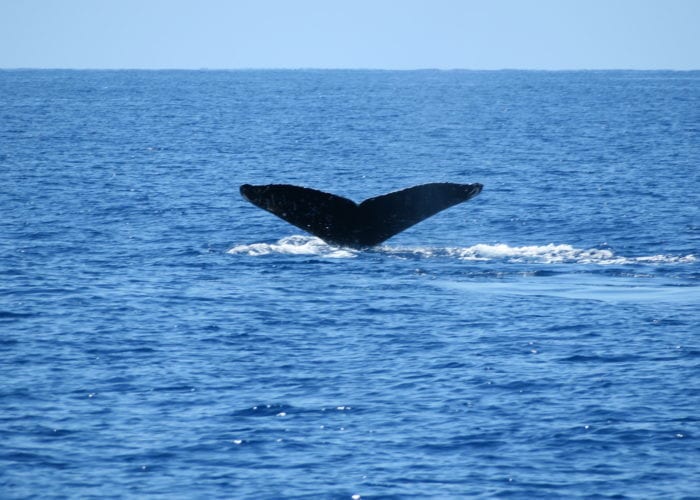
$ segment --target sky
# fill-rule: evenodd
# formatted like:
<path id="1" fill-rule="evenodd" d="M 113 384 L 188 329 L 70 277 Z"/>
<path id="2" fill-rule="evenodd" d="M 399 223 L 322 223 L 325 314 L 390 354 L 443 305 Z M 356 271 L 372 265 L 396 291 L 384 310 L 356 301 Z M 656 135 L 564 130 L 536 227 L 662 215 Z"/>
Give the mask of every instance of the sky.
<path id="1" fill-rule="evenodd" d="M 649 69 L 700 70 L 700 0 L 0 0 L 0 68 L 51 68 L 226 69 L 255 68 L 482 69 Z"/>

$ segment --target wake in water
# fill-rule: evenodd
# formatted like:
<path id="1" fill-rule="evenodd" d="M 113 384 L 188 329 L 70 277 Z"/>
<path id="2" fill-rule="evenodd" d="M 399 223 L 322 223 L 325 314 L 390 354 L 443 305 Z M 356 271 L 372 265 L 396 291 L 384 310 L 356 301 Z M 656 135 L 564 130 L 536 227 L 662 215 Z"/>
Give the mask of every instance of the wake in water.
<path id="1" fill-rule="evenodd" d="M 454 258 L 467 261 L 493 261 L 515 263 L 542 263 L 546 264 L 561 263 L 593 264 L 606 265 L 694 263 L 697 258 L 693 255 L 678 256 L 670 255 L 658 255 L 634 257 L 617 256 L 610 249 L 579 249 L 567 244 L 513 247 L 506 244 L 477 244 L 469 247 L 397 247 L 386 245 L 375 247 L 371 251 L 394 255 L 400 258 Z M 277 243 L 258 243 L 234 246 L 226 253 L 233 254 L 259 256 L 275 254 L 282 255 L 304 255 L 331 258 L 353 258 L 358 256 L 361 251 L 329 245 L 316 237 L 297 235 L 280 239 Z"/>

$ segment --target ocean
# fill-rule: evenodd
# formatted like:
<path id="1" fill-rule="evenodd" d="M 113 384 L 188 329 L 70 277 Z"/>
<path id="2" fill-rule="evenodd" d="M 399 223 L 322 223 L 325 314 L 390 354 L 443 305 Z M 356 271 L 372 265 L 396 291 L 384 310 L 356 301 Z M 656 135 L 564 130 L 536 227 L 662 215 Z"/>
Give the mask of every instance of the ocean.
<path id="1" fill-rule="evenodd" d="M 3 70 L 0 81 L 0 498 L 348 498 L 700 498 L 700 72 L 630 71 L 366 71 L 362 70 L 130 71 Z M 427 182 L 482 183 L 483 192 L 366 251 L 331 246 L 247 202 L 237 193 L 241 184 L 287 183 L 311 187 L 357 200 Z"/>

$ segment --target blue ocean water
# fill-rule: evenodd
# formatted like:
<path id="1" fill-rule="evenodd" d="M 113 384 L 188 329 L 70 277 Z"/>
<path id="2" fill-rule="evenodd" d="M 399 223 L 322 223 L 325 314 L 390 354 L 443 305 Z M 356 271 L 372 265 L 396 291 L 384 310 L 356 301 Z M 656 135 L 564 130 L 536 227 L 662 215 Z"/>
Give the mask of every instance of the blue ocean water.
<path id="1" fill-rule="evenodd" d="M 17 71 L 0 71 L 0 497 L 5 498 L 331 498 L 477 497 L 698 498 L 700 485 L 700 72 L 248 71 Z M 294 183 L 332 192 L 358 200 L 417 184 L 437 181 L 482 182 L 485 191 L 366 252 L 331 247 L 246 202 L 238 194 L 239 184 Z"/>

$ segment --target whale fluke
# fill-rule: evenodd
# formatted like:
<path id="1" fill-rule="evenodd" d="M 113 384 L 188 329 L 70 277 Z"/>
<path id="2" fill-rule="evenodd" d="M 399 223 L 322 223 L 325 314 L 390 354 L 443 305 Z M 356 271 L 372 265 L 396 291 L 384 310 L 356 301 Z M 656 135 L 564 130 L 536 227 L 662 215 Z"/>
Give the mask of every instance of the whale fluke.
<path id="1" fill-rule="evenodd" d="M 240 194 L 253 204 L 314 235 L 331 244 L 359 248 L 374 246 L 445 209 L 468 200 L 482 192 L 482 184 L 429 183 L 370 198 L 359 204 L 346 198 L 313 189 L 285 184 L 255 185 L 245 184 L 240 187 Z"/>

